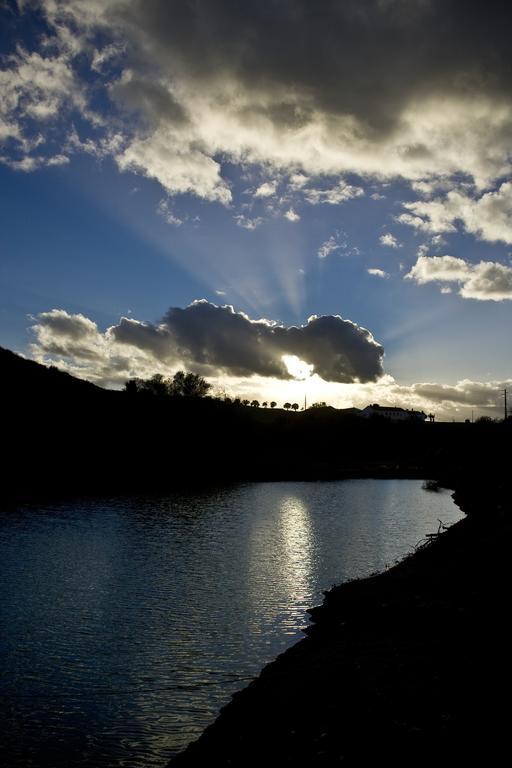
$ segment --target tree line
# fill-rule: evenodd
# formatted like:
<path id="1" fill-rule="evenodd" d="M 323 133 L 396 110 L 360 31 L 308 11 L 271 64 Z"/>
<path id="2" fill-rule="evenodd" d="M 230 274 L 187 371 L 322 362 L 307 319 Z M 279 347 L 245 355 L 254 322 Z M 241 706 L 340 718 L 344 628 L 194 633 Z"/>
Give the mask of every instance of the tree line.
<path id="1" fill-rule="evenodd" d="M 132 378 L 125 383 L 125 392 L 131 395 L 142 395 L 162 398 L 173 397 L 200 398 L 211 397 L 212 384 L 198 374 L 179 370 L 171 378 L 167 378 L 160 374 L 156 374 L 147 379 L 139 378 Z M 277 405 L 276 401 L 265 401 L 261 403 L 257 400 L 234 398 L 225 395 L 219 399 L 227 403 L 249 407 L 257 408 L 261 407 L 274 409 Z M 286 410 L 299 411 L 299 403 L 285 402 L 282 407 Z"/>

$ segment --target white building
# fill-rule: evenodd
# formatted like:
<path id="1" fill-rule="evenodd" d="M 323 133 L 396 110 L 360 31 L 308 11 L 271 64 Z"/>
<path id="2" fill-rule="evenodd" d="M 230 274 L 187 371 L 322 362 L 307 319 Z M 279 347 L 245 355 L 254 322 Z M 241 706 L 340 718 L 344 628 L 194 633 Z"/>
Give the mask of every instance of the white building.
<path id="1" fill-rule="evenodd" d="M 373 416 L 379 416 L 394 421 L 424 421 L 428 417 L 423 411 L 407 410 L 399 407 L 381 406 L 377 404 L 372 404 L 367 406 L 361 411 L 361 415 L 365 418 L 369 418 Z"/>

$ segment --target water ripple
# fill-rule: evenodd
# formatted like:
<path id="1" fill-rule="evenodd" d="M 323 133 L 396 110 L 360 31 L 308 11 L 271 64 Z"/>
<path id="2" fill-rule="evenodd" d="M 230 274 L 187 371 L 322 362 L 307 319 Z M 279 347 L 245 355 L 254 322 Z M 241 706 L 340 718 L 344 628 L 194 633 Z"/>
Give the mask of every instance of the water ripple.
<path id="1" fill-rule="evenodd" d="M 348 482 L 247 484 L 198 494 L 175 494 L 160 498 L 107 499 L 42 507 L 22 507 L 5 512 L 0 519 L 0 584 L 2 589 L 0 647 L 4 663 L 0 675 L 0 717 L 6 766 L 109 767 L 161 766 L 203 730 L 233 693 L 256 675 L 263 665 L 300 637 L 308 608 L 322 600 L 322 590 L 343 579 L 364 575 L 390 564 L 410 550 L 426 533 L 437 529 L 439 517 L 447 525 L 460 517 L 448 493 L 426 493 L 418 481 L 352 481 Z"/>

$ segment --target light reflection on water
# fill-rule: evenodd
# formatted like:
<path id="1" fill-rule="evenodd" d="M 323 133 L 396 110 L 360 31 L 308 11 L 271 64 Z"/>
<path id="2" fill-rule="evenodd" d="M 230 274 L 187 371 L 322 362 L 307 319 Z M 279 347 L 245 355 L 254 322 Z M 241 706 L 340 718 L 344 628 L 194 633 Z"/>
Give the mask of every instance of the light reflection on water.
<path id="1" fill-rule="evenodd" d="M 0 723 L 5 747 L 10 755 L 3 765 L 104 766 L 164 766 L 169 757 L 198 735 L 234 691 L 245 685 L 265 664 L 301 636 L 306 609 L 321 602 L 323 590 L 340 581 L 380 570 L 405 554 L 427 533 L 437 529 L 439 518 L 447 525 L 461 516 L 448 494 L 423 492 L 420 481 L 365 481 L 249 484 L 197 494 L 175 494 L 161 498 L 108 499 L 47 507 L 8 509 L 0 518 L 0 651 L 4 660 L 0 678 Z"/>
<path id="2" fill-rule="evenodd" d="M 313 532 L 309 516 L 309 511 L 304 503 L 300 498 L 290 496 L 283 499 L 280 506 L 280 521 L 283 545 L 283 556 L 281 562 L 281 566 L 286 584 L 287 599 L 292 603 L 302 603 L 309 594 L 310 578 L 312 567 Z"/>

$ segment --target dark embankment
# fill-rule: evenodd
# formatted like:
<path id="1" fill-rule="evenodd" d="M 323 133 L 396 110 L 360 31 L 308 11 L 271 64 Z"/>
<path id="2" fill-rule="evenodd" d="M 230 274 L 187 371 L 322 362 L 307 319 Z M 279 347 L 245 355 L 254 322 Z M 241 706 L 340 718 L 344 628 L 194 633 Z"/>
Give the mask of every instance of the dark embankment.
<path id="1" fill-rule="evenodd" d="M 270 765 L 286 766 L 461 765 L 474 758 L 482 765 L 498 765 L 500 750 L 509 751 L 511 639 L 509 616 L 511 517 L 502 511 L 488 508 L 486 515 L 468 517 L 397 566 L 377 576 L 336 587 L 327 594 L 324 604 L 311 612 L 314 623 L 305 638 L 264 669 L 259 678 L 235 696 L 201 738 L 171 762 L 172 768 L 218 765 L 240 767 Z"/>
<path id="2" fill-rule="evenodd" d="M 13 498 L 170 490 L 178 484 L 248 480 L 337 478 L 360 476 L 442 477 L 451 484 L 463 474 L 470 477 L 485 464 L 487 474 L 499 465 L 512 431 L 512 424 L 460 424 L 390 423 L 382 419 L 367 420 L 332 409 L 311 409 L 302 413 L 247 407 L 211 398 L 160 397 L 106 390 L 0 349 L 0 398 L 5 459 L 0 498 Z"/>

